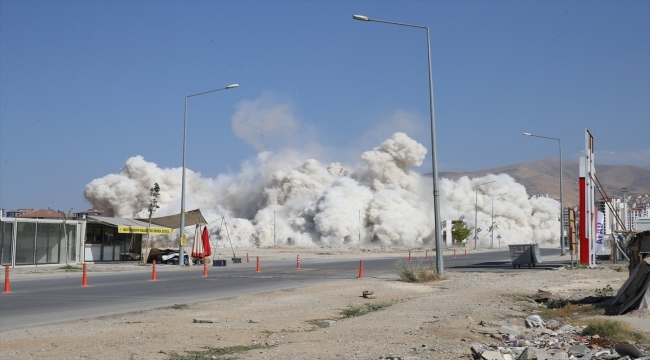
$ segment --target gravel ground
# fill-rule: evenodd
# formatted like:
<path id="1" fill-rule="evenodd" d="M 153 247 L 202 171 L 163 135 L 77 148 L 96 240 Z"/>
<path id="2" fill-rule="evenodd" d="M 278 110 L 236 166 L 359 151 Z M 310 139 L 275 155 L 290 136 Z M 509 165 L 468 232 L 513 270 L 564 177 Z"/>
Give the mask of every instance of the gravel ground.
<path id="1" fill-rule="evenodd" d="M 609 284 L 617 291 L 627 277 L 627 271 L 621 271 L 621 265 L 603 265 L 596 269 L 574 270 L 559 269 L 508 273 L 460 273 L 448 272 L 442 281 L 425 284 L 411 284 L 398 281 L 396 276 L 335 281 L 327 284 L 192 304 L 180 304 L 171 307 L 8 331 L 0 333 L 0 359 L 168 359 L 170 354 L 215 347 L 262 345 L 264 347 L 235 355 L 238 359 L 378 359 L 396 357 L 415 359 L 450 359 L 469 358 L 471 343 L 494 341 L 479 333 L 471 331 L 481 320 L 497 324 L 511 324 L 524 326 L 524 318 L 530 314 L 530 302 L 521 299 L 542 289 L 564 298 L 578 299 L 590 295 Z M 277 259 L 295 259 L 295 253 L 301 253 L 301 259 L 326 258 L 331 255 L 355 257 L 362 253 L 367 257 L 393 256 L 397 253 L 405 253 L 403 249 L 276 248 L 272 249 L 237 249 L 238 256 L 249 252 Z M 351 306 L 359 306 L 369 303 L 391 303 L 389 307 L 358 317 L 339 319 L 340 311 Z M 645 310 L 615 317 L 650 335 L 650 312 Z M 151 271 L 146 267 L 129 264 L 98 264 L 89 266 L 89 271 Z M 12 269 L 12 276 L 43 276 L 62 271 L 55 267 Z M 331 328 L 321 328 L 312 324 L 319 319 L 337 320 Z M 376 299 L 366 299 L 361 296 L 364 290 L 374 291 Z M 213 323 L 195 323 L 193 319 L 209 319 Z M 229 256 L 225 248 L 221 253 L 222 258 Z M 423 256 L 418 251 L 413 256 Z"/>

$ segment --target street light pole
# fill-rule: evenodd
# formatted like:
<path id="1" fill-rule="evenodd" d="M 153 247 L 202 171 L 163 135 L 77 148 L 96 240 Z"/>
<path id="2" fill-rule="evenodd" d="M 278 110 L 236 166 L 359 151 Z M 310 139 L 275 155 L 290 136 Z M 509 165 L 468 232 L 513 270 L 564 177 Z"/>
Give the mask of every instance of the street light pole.
<path id="1" fill-rule="evenodd" d="M 429 81 L 429 94 L 430 116 L 431 132 L 432 164 L 433 191 L 434 209 L 434 218 L 435 224 L 434 229 L 434 233 L 436 248 L 436 268 L 437 272 L 440 276 L 444 276 L 443 252 L 441 232 L 440 210 L 439 201 L 438 172 L 436 148 L 435 131 L 434 102 L 432 74 L 431 62 L 430 35 L 429 27 L 417 25 L 373 19 L 366 16 L 360 15 L 353 15 L 353 19 L 361 21 L 365 21 L 376 22 L 422 29 L 426 29 L 427 39 L 428 65 Z"/>
<path id="2" fill-rule="evenodd" d="M 480 184 L 479 184 L 475 186 L 475 221 L 474 225 L 475 229 L 475 234 L 474 238 L 475 242 L 475 246 L 474 248 L 476 251 L 477 247 L 477 242 L 478 238 L 477 233 L 478 224 L 477 219 L 477 213 L 478 209 L 477 204 L 477 193 L 478 187 L 484 185 L 496 182 L 497 181 L 492 181 Z"/>
<path id="3" fill-rule="evenodd" d="M 534 135 L 530 133 L 522 133 L 526 136 L 536 137 L 554 140 L 557 140 L 559 145 L 560 172 L 560 225 L 561 229 L 560 231 L 560 235 L 561 257 L 566 255 L 565 249 L 564 238 L 565 224 L 563 202 L 563 176 L 562 155 L 561 140 L 558 138 L 548 137 L 544 136 Z"/>
<path id="4" fill-rule="evenodd" d="M 182 180 L 181 203 L 181 213 L 179 235 L 179 265 L 184 265 L 184 246 L 182 243 L 184 233 L 185 221 L 185 199 L 186 177 L 186 145 L 187 123 L 187 110 L 188 98 L 223 90 L 235 88 L 239 86 L 238 84 L 232 84 L 222 88 L 190 95 L 185 97 L 184 121 L 183 136 L 183 155 Z"/>
<path id="5" fill-rule="evenodd" d="M 491 248 L 493 248 L 494 236 L 493 237 L 494 231 L 494 198 L 499 196 L 507 194 L 508 193 L 504 193 L 500 194 L 492 196 L 492 211 L 491 236 Z"/>

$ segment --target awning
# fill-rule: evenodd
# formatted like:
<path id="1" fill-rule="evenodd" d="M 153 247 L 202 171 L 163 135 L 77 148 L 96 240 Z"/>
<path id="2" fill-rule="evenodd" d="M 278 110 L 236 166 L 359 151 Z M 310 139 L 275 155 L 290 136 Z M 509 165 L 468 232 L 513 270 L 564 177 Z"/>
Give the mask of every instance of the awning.
<path id="1" fill-rule="evenodd" d="M 173 229 L 176 229 L 180 227 L 180 214 L 173 215 L 155 218 L 151 218 L 151 223 L 154 224 Z M 207 222 L 202 215 L 200 209 L 195 209 L 197 210 L 192 210 L 185 213 L 185 227 L 190 226 L 198 224 L 207 224 Z M 141 221 L 147 223 L 148 219 L 144 219 L 140 218 L 135 220 Z"/>
<path id="2" fill-rule="evenodd" d="M 88 219 L 115 226 L 118 228 L 118 233 L 147 234 L 149 228 L 147 222 L 140 221 L 133 219 L 113 217 L 95 216 L 88 216 Z M 172 234 L 172 228 L 156 225 L 152 222 L 150 229 L 150 234 Z"/>

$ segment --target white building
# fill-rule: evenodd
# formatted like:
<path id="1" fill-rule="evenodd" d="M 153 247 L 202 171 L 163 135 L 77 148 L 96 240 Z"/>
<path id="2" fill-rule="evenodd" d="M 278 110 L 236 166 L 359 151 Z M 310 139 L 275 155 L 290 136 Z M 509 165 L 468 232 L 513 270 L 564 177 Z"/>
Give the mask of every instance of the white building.
<path id="1" fill-rule="evenodd" d="M 650 208 L 648 207 L 637 207 L 629 209 L 629 221 L 632 226 L 631 228 L 635 230 L 637 229 L 637 225 L 638 219 L 642 218 L 646 218 L 650 217 Z"/>

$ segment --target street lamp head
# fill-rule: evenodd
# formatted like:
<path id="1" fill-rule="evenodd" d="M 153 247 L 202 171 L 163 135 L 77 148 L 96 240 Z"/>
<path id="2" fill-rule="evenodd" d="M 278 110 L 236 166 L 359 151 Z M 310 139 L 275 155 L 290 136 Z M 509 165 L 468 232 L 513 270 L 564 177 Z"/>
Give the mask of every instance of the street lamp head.
<path id="1" fill-rule="evenodd" d="M 360 15 L 352 15 L 353 19 L 361 21 L 370 21 L 370 18 L 366 16 Z"/>
<path id="2" fill-rule="evenodd" d="M 240 85 L 238 84 L 232 84 L 230 85 L 229 85 L 225 88 L 228 89 L 236 88 Z"/>
<path id="3" fill-rule="evenodd" d="M 525 132 L 524 134 L 523 132 L 523 135 L 528 136 L 532 136 L 532 134 L 530 133 Z"/>

